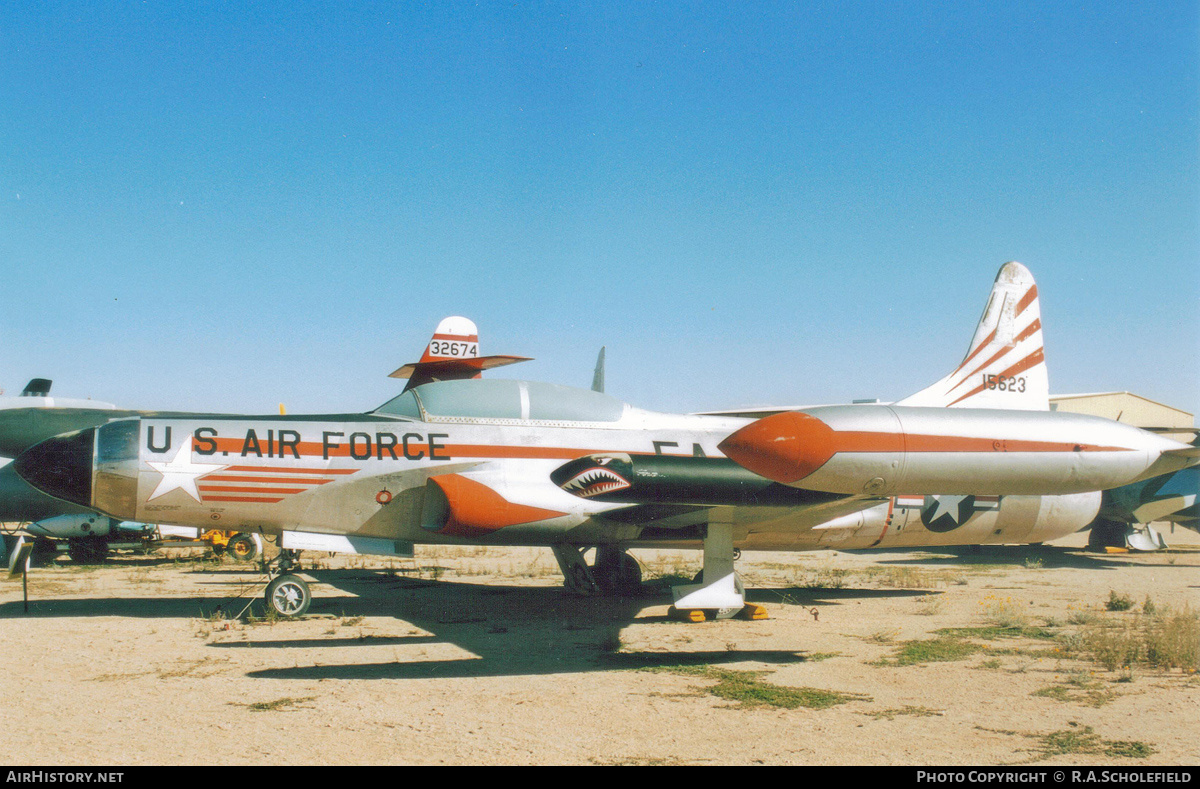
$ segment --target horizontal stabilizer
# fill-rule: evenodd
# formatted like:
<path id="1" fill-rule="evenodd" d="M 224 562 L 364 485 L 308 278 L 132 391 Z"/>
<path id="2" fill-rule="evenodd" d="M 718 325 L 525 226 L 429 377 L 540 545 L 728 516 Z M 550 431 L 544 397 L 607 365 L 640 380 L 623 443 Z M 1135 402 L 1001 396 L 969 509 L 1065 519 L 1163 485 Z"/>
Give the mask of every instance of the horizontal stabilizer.
<path id="1" fill-rule="evenodd" d="M 533 360 L 529 357 L 505 355 L 493 355 L 474 359 L 408 363 L 388 375 L 393 378 L 411 378 L 422 372 L 428 373 L 437 380 L 449 380 L 455 372 L 470 372 L 476 374 L 483 371 L 520 362 Z M 472 375 L 460 375 L 459 378 L 475 376 Z"/>
<path id="2" fill-rule="evenodd" d="M 509 355 L 480 356 L 478 332 L 474 322 L 461 316 L 452 316 L 444 319 L 439 323 L 424 353 L 418 362 L 406 364 L 391 373 L 389 377 L 410 379 L 404 391 L 430 382 L 480 378 L 482 371 L 529 360 L 531 358 Z"/>
<path id="3" fill-rule="evenodd" d="M 49 379 L 35 378 L 30 380 L 22 392 L 20 396 L 31 397 L 44 397 L 48 396 L 53 382 Z"/>

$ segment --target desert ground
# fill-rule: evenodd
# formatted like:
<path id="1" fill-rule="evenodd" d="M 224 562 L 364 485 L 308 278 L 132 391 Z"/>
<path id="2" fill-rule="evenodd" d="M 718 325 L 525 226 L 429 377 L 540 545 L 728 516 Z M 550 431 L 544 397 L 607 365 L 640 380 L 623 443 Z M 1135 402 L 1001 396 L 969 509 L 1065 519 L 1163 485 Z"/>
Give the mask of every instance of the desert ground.
<path id="1" fill-rule="evenodd" d="M 190 548 L 116 554 L 102 566 L 78 567 L 63 556 L 29 574 L 29 611 L 24 611 L 21 580 L 0 581 L 0 626 L 7 672 L 0 722 L 10 762 L 39 765 L 248 764 L 451 764 L 1194 765 L 1200 761 L 1200 676 L 1194 671 L 1200 592 L 1200 536 L 1177 528 L 1165 553 L 1087 553 L 1083 534 L 1057 545 L 898 553 L 746 553 L 738 564 L 753 601 L 767 607 L 769 620 L 686 623 L 668 619 L 669 583 L 689 579 L 700 567 L 699 551 L 633 551 L 644 567 L 644 594 L 620 599 L 580 598 L 565 591 L 549 550 L 419 546 L 414 560 L 306 555 L 305 570 L 317 599 L 301 621 L 268 621 L 260 601 L 265 579 L 255 569 Z M 1113 653 L 1122 644 L 1138 644 L 1141 653 Z"/>

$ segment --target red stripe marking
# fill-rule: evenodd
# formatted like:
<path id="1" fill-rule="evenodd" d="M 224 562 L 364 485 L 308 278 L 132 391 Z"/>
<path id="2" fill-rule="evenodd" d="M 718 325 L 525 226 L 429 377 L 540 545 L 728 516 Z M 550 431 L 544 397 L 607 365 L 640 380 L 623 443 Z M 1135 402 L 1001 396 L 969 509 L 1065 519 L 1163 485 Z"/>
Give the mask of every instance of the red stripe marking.
<path id="1" fill-rule="evenodd" d="M 240 482 L 273 483 L 318 485 L 327 484 L 334 481 L 330 479 L 318 479 L 294 477 L 247 476 L 237 475 L 230 475 L 219 473 L 214 473 L 203 478 L 207 481 Z"/>
<path id="2" fill-rule="evenodd" d="M 997 329 L 993 329 L 986 339 L 969 354 L 955 371 L 956 373 L 962 369 L 981 351 L 995 339 Z M 1030 325 L 1014 338 L 1013 345 L 1017 344 L 1031 336 L 1041 328 L 1040 319 L 1035 319 Z M 960 383 L 951 388 L 951 391 L 962 383 L 960 380 Z M 978 368 L 973 372 L 979 372 Z M 963 379 L 969 378 L 970 374 Z"/>
<path id="3" fill-rule="evenodd" d="M 283 497 L 275 498 L 247 497 L 232 496 L 203 496 L 204 502 L 235 502 L 258 503 L 277 503 L 283 500 Z"/>
<path id="4" fill-rule="evenodd" d="M 885 520 L 884 527 L 876 541 L 867 547 L 872 548 L 878 545 L 882 542 L 888 531 L 892 521 L 896 499 L 892 498 L 889 501 L 888 511 Z"/>
<path id="5" fill-rule="evenodd" d="M 989 367 L 995 362 L 1008 353 L 1013 350 L 1015 346 L 1005 346 L 985 362 L 977 367 L 965 376 L 953 387 L 947 393 L 947 395 L 968 381 L 975 375 L 981 371 Z"/>
<path id="6" fill-rule="evenodd" d="M 201 492 L 228 492 L 251 493 L 282 494 L 291 494 L 300 493 L 310 489 L 308 488 L 272 488 L 248 487 L 221 485 L 209 485 L 201 484 L 198 487 Z"/>
<path id="7" fill-rule="evenodd" d="M 1038 294 L 1036 284 L 1027 291 L 1018 303 L 1016 309 L 1016 315 L 1020 315 L 1037 297 Z"/>
<path id="8" fill-rule="evenodd" d="M 1040 319 L 1035 319 L 1030 325 L 1014 338 L 1014 344 L 1019 343 L 1029 337 L 1041 328 Z"/>
<path id="9" fill-rule="evenodd" d="M 1018 374 L 1044 361 L 1044 354 L 1043 349 L 1039 347 L 1032 353 L 1024 359 L 1001 373 L 1002 376 L 1010 376 Z M 952 406 L 963 400 L 976 394 L 983 390 L 987 384 L 981 383 L 973 389 L 948 405 Z"/>
<path id="10" fill-rule="evenodd" d="M 993 341 L 996 335 L 997 329 L 993 329 L 991 333 L 965 358 L 958 368 L 956 368 L 955 372 L 962 369 L 979 353 Z"/>

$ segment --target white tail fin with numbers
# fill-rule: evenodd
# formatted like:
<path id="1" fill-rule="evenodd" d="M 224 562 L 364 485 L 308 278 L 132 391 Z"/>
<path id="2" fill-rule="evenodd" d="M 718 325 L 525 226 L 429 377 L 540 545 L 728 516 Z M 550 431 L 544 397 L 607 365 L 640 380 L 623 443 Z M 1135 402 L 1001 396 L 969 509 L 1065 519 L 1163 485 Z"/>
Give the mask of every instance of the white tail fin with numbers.
<path id="1" fill-rule="evenodd" d="M 1049 410 L 1049 391 L 1036 283 L 1031 273 L 1020 263 L 1008 262 L 1000 270 L 965 358 L 955 370 L 935 384 L 900 401 L 898 405 L 915 406 L 1033 410 Z"/>
<path id="2" fill-rule="evenodd" d="M 483 370 L 529 360 L 529 358 L 509 355 L 480 356 L 478 332 L 475 322 L 460 316 L 450 316 L 440 321 L 420 361 L 407 364 L 391 373 L 389 377 L 409 379 L 404 391 L 434 381 L 480 378 Z"/>

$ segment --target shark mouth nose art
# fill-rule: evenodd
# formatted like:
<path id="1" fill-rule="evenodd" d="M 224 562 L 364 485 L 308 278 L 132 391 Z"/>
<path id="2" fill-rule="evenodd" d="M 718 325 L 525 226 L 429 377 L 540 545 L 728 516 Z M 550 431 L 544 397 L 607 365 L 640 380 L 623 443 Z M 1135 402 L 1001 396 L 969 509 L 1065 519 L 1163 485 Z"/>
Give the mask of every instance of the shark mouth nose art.
<path id="1" fill-rule="evenodd" d="M 559 468 L 551 475 L 552 481 L 565 491 L 581 498 L 591 498 L 624 490 L 633 486 L 623 471 L 627 472 L 630 467 L 630 462 L 627 456 L 617 455 L 592 455 L 571 462 Z"/>

